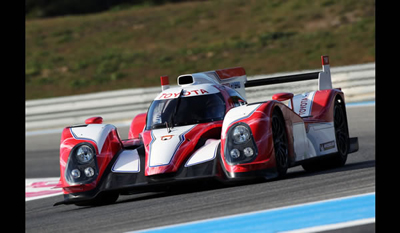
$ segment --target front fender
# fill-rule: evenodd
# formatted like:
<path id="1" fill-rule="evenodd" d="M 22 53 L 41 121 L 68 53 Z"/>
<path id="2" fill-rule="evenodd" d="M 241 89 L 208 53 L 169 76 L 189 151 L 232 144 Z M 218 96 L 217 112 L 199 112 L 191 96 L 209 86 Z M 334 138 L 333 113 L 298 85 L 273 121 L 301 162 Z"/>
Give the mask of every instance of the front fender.
<path id="1" fill-rule="evenodd" d="M 128 135 L 129 140 L 130 139 L 139 139 L 140 137 L 140 133 L 143 132 L 144 128 L 145 128 L 146 122 L 147 113 L 142 113 L 135 116 L 131 123 Z"/>
<path id="2" fill-rule="evenodd" d="M 226 115 L 223 124 L 221 139 L 221 155 L 223 167 L 231 177 L 235 177 L 234 173 L 245 173 L 269 169 L 274 171 L 275 167 L 275 159 L 274 155 L 273 143 L 270 118 L 273 110 L 276 104 L 280 103 L 273 100 L 268 102 L 247 105 L 234 108 L 229 111 Z M 251 140 L 253 140 L 256 146 L 257 153 L 254 158 L 249 161 L 246 159 L 244 163 L 238 162 L 234 164 L 230 163 L 228 156 L 230 156 L 229 151 L 228 140 L 232 140 L 229 135 L 230 129 L 239 124 L 243 123 L 250 127 L 252 136 Z"/>
<path id="3" fill-rule="evenodd" d="M 86 125 L 67 127 L 63 130 L 60 143 L 60 177 L 61 185 L 64 191 L 64 194 L 87 191 L 96 187 L 101 176 L 112 159 L 122 148 L 122 144 L 115 126 L 108 124 L 90 124 Z M 76 169 L 80 170 L 81 175 L 84 176 L 84 165 L 77 164 L 75 160 L 70 157 L 75 156 L 74 151 L 75 148 L 83 143 L 91 145 L 95 151 L 95 176 L 90 179 L 80 179 L 79 182 L 75 182 L 69 178 L 67 179 L 68 174 L 72 169 Z"/>

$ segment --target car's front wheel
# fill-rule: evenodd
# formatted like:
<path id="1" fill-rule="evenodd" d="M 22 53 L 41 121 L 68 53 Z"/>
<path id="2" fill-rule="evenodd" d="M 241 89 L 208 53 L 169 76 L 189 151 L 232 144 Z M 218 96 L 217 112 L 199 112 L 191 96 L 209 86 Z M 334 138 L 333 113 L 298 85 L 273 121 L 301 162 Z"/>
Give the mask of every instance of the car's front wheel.
<path id="1" fill-rule="evenodd" d="M 273 112 L 271 119 L 272 119 L 272 132 L 273 136 L 276 165 L 278 175 L 278 179 L 286 175 L 289 164 L 288 153 L 288 142 L 285 124 L 284 120 L 282 116 L 279 111 L 280 110 L 275 109 Z"/>

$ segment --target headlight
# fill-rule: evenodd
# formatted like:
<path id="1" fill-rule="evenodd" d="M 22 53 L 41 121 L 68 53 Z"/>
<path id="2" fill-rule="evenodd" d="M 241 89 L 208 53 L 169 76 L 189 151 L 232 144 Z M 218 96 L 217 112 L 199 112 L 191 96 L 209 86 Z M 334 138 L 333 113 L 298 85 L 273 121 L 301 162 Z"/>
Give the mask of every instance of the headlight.
<path id="1" fill-rule="evenodd" d="M 79 178 L 81 174 L 79 170 L 77 169 L 73 169 L 71 172 L 71 176 L 75 179 Z"/>
<path id="2" fill-rule="evenodd" d="M 250 132 L 249 132 L 248 128 L 243 125 L 239 125 L 234 128 L 232 136 L 235 144 L 241 144 L 249 140 L 250 136 Z"/>
<path id="3" fill-rule="evenodd" d="M 229 164 L 233 165 L 237 164 L 248 163 L 254 160 L 258 154 L 257 146 L 254 139 L 251 129 L 248 124 L 243 122 L 239 122 L 234 125 L 228 130 L 227 135 L 225 147 L 224 152 L 225 150 L 225 159 Z"/>
<path id="4" fill-rule="evenodd" d="M 76 157 L 79 163 L 82 164 L 88 163 L 88 162 L 92 160 L 94 156 L 94 152 L 90 146 L 86 145 L 81 145 L 76 151 Z"/>
<path id="5" fill-rule="evenodd" d="M 86 177 L 90 177 L 94 176 L 95 172 L 93 168 L 92 167 L 88 167 L 84 170 Z"/>
<path id="6" fill-rule="evenodd" d="M 91 143 L 83 142 L 76 145 L 71 150 L 64 174 L 67 181 L 70 185 L 86 184 L 91 182 L 97 178 L 99 169 L 97 165 L 96 152 L 95 147 L 90 144 Z"/>
<path id="7" fill-rule="evenodd" d="M 235 159 L 239 158 L 240 156 L 240 151 L 237 149 L 232 149 L 230 152 L 230 156 Z"/>
<path id="8" fill-rule="evenodd" d="M 254 150 L 250 147 L 246 147 L 243 151 L 245 156 L 247 157 L 251 157 L 254 153 Z"/>

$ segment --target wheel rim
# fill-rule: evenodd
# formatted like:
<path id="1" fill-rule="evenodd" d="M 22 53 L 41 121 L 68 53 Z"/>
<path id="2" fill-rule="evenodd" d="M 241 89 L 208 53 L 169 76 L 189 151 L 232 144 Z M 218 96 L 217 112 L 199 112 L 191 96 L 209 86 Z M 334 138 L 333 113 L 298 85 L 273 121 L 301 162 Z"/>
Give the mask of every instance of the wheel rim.
<path id="1" fill-rule="evenodd" d="M 286 168 L 288 164 L 288 158 L 287 153 L 288 155 L 288 149 L 285 130 L 283 123 L 278 116 L 274 115 L 273 114 L 272 121 L 272 129 L 274 142 L 275 156 L 276 162 L 279 168 Z"/>
<path id="2" fill-rule="evenodd" d="M 334 122 L 336 141 L 338 150 L 341 154 L 342 155 L 346 155 L 348 150 L 348 136 L 346 120 L 342 107 L 338 105 L 335 106 L 334 118 Z"/>

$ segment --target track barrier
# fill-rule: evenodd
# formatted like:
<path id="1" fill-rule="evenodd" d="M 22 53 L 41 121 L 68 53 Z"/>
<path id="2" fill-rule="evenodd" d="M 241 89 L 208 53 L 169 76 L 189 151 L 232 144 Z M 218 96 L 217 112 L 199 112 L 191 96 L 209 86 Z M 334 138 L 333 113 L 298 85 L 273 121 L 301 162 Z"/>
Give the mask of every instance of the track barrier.
<path id="1" fill-rule="evenodd" d="M 150 104 L 153 100 L 161 91 L 161 86 L 156 87 L 127 89 L 86 94 L 26 101 L 25 117 L 26 121 L 26 131 L 31 131 L 55 128 L 61 128 L 70 125 L 84 123 L 85 119 L 94 116 L 102 116 L 105 122 L 110 123 L 131 121 L 136 114 L 146 112 Z M 341 88 L 345 95 L 345 99 L 346 103 L 363 101 L 371 101 L 375 100 L 375 63 L 364 64 L 338 67 L 331 67 L 331 71 L 333 88 Z M 270 100 L 273 94 L 284 91 L 298 94 L 319 89 L 317 80 L 310 80 L 308 81 L 296 82 L 246 88 L 246 94 L 248 103 Z M 278 73 L 266 75 L 247 76 L 248 80 L 252 80 L 271 77 L 320 71 L 320 69 L 310 70 L 283 73 Z"/>

